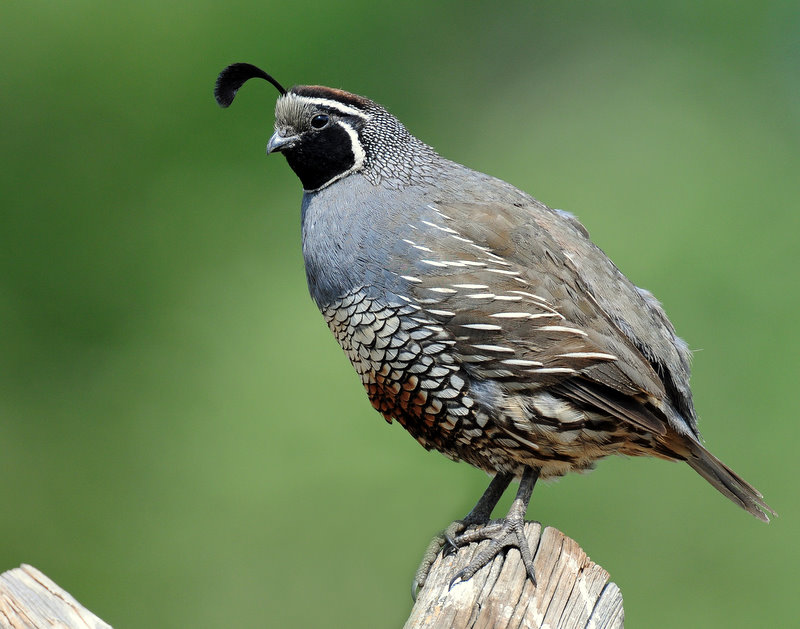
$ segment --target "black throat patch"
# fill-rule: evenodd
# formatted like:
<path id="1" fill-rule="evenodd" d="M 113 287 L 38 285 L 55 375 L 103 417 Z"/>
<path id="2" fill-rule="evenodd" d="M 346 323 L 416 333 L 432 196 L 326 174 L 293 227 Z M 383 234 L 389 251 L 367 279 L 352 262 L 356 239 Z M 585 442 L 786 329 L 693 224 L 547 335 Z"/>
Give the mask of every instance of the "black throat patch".
<path id="1" fill-rule="evenodd" d="M 350 170 L 356 165 L 356 157 L 353 145 L 354 140 L 341 123 L 334 123 L 322 131 L 304 139 L 293 147 L 283 151 L 289 165 L 301 181 L 304 189 L 308 191 L 316 190 Z"/>

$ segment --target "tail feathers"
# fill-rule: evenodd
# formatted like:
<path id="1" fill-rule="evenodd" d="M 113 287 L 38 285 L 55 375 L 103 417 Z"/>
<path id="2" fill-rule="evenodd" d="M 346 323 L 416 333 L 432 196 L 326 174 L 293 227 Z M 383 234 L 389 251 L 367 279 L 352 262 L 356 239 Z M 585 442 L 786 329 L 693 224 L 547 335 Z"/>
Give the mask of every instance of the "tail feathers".
<path id="1" fill-rule="evenodd" d="M 691 453 L 687 457 L 688 464 L 719 491 L 731 500 L 762 521 L 769 522 L 769 516 L 778 515 L 765 502 L 761 493 L 743 479 L 698 443 L 692 443 Z"/>

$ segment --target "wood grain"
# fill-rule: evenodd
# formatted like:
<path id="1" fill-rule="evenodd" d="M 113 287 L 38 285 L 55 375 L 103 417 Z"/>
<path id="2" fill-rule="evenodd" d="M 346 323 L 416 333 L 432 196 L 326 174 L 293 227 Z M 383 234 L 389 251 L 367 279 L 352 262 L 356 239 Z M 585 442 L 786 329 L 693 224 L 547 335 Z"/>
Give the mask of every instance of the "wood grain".
<path id="1" fill-rule="evenodd" d="M 576 542 L 554 528 L 547 527 L 542 531 L 540 523 L 526 522 L 526 532 L 534 557 L 534 570 L 537 580 L 536 586 L 528 579 L 518 551 L 513 549 L 497 557 L 467 582 L 458 582 L 449 590 L 449 582 L 456 573 L 468 564 L 481 545 L 472 544 L 451 555 L 437 559 L 405 625 L 405 629 L 529 629 L 614 629 L 623 627 L 624 615 L 621 592 L 602 567 L 592 562 Z"/>

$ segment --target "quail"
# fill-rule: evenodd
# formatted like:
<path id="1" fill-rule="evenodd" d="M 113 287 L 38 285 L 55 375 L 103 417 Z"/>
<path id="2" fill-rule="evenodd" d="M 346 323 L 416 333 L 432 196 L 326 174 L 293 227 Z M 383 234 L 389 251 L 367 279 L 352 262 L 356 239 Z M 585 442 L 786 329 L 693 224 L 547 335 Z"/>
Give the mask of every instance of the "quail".
<path id="1" fill-rule="evenodd" d="M 220 107 L 230 106 L 239 88 L 252 77 L 268 80 L 280 93 L 275 110 L 275 132 L 268 141 L 267 153 L 282 153 L 302 184 L 302 247 L 309 290 L 328 325 L 360 377 L 372 404 L 390 424 L 395 419 L 425 448 L 482 469 L 494 478 L 470 514 L 448 526 L 429 546 L 415 579 L 414 590 L 423 584 L 436 553 L 483 539 L 491 540 L 452 581 L 467 580 L 505 548 L 517 547 L 533 580 L 532 555 L 522 528 L 535 481 L 589 469 L 606 455 L 650 456 L 686 462 L 725 496 L 764 522 L 774 513 L 760 493 L 702 446 L 689 384 L 690 353 L 654 296 L 630 282 L 590 239 L 586 230 L 572 214 L 548 207 L 508 183 L 446 159 L 408 132 L 401 122 L 376 102 L 335 88 L 301 85 L 285 90 L 272 76 L 251 64 L 236 63 L 221 71 L 214 94 Z M 512 480 L 519 480 L 519 490 L 506 518 L 490 520 L 491 512 Z"/>

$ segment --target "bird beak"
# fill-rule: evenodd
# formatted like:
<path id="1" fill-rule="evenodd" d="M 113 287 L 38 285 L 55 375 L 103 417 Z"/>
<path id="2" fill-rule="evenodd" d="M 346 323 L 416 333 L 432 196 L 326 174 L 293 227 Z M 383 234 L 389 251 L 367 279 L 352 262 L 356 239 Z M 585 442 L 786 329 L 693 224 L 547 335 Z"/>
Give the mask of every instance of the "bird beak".
<path id="1" fill-rule="evenodd" d="M 280 152 L 294 145 L 295 142 L 300 138 L 296 135 L 286 137 L 281 135 L 280 131 L 276 131 L 271 137 L 268 142 L 266 152 L 269 154 L 275 152 Z"/>

